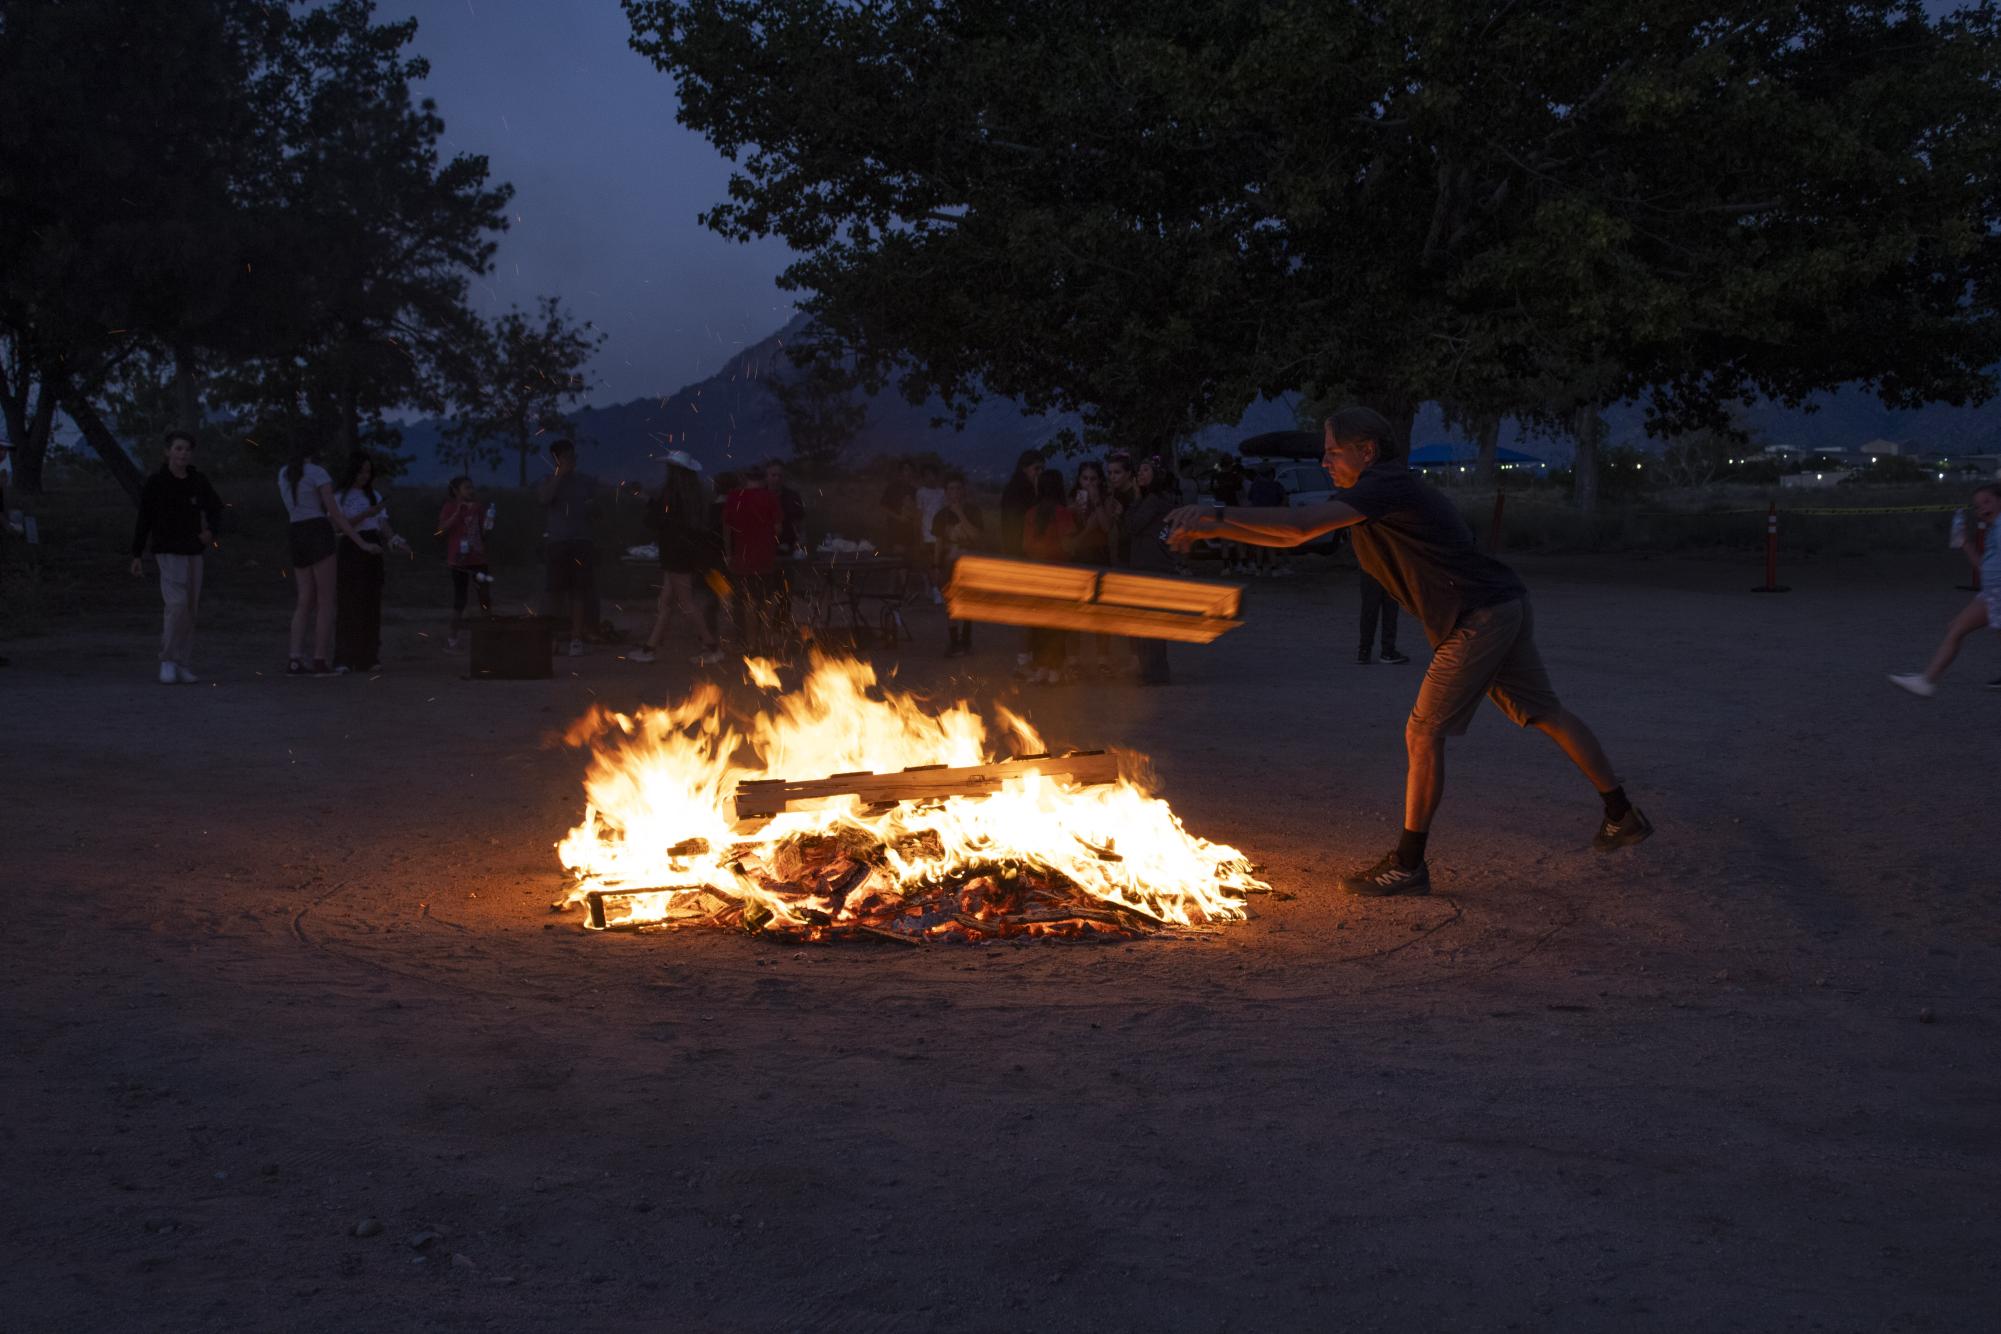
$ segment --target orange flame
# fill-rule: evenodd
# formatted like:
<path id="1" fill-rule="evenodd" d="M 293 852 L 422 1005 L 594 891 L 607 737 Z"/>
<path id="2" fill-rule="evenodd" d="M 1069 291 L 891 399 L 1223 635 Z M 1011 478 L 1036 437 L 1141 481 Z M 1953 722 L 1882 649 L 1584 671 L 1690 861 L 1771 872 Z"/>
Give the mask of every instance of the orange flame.
<path id="1" fill-rule="evenodd" d="M 558 844 L 559 859 L 574 877 L 569 903 L 596 889 L 631 894 L 608 926 L 711 915 L 718 901 L 734 902 L 781 927 L 804 927 L 842 910 L 827 898 L 772 890 L 756 869 L 771 865 L 783 844 L 807 835 L 851 837 L 880 846 L 863 892 L 843 895 L 848 903 L 899 897 L 971 868 L 1004 863 L 1063 877 L 1090 899 L 1166 924 L 1195 925 L 1243 918 L 1245 893 L 1265 887 L 1242 852 L 1189 834 L 1167 804 L 1131 780 L 1087 786 L 1037 773 L 1010 779 L 990 795 L 943 798 L 871 810 L 849 795 L 742 827 L 733 824 L 730 798 L 739 782 L 772 778 L 804 779 L 857 771 L 888 772 L 924 765 L 971 766 L 1006 758 L 989 750 L 987 721 L 963 700 L 938 709 L 878 683 L 872 665 L 854 660 L 818 659 L 798 689 L 784 693 L 774 663 L 747 661 L 748 678 L 764 693 L 763 707 L 742 731 L 725 720 L 723 692 L 712 683 L 700 684 L 678 703 L 628 714 L 595 710 L 572 727 L 566 741 L 593 749 L 585 781 L 588 808 L 583 821 Z M 999 708 L 999 727 L 1026 753 L 1045 749 L 1035 729 L 1016 713 Z"/>

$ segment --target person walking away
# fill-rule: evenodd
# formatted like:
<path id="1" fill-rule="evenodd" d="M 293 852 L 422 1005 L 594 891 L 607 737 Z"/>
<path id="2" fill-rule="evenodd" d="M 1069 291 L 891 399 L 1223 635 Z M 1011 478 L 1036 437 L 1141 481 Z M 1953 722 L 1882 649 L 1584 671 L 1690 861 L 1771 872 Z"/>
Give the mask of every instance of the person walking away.
<path id="1" fill-rule="evenodd" d="M 352 532 L 377 547 L 373 553 L 363 550 L 353 538 L 339 541 L 336 562 L 336 602 L 335 667 L 342 671 L 376 672 L 380 670 L 381 613 L 385 579 L 383 548 L 408 551 L 408 544 L 391 528 L 385 497 L 376 489 L 374 460 L 365 452 L 357 450 L 351 456 L 334 497 Z"/>
<path id="2" fill-rule="evenodd" d="M 739 650 L 746 656 L 760 656 L 773 650 L 771 604 L 775 591 L 778 545 L 783 518 L 780 502 L 765 485 L 762 470 L 753 469 L 743 474 L 741 486 L 729 495 L 723 506 L 723 525 L 726 537 L 728 568 L 735 587 Z"/>
<path id="3" fill-rule="evenodd" d="M 674 613 L 683 615 L 700 638 L 700 651 L 694 660 L 697 665 L 710 665 L 722 661 L 712 622 L 696 604 L 696 582 L 709 566 L 711 544 L 707 530 L 711 509 L 702 482 L 702 463 L 680 450 L 668 453 L 662 489 L 652 500 L 649 516 L 657 547 L 662 579 L 655 621 L 645 643 L 627 656 L 634 662 L 649 663 L 655 661 Z"/>
<path id="4" fill-rule="evenodd" d="M 921 546 L 915 500 L 917 475 L 915 466 L 908 458 L 897 462 L 894 476 L 885 485 L 879 501 L 884 523 L 884 550 L 904 560 L 907 578 L 917 574 L 916 564 Z"/>
<path id="5" fill-rule="evenodd" d="M 492 506 L 481 507 L 477 501 L 474 484 L 470 478 L 462 475 L 451 479 L 436 528 L 445 543 L 447 569 L 452 576 L 453 600 L 447 647 L 451 652 L 460 649 L 464 628 L 464 613 L 469 593 L 475 591 L 482 614 L 492 616 L 491 590 L 492 580 L 485 543 L 494 521 Z"/>
<path id="6" fill-rule="evenodd" d="M 986 532 L 983 513 L 968 497 L 964 477 L 953 473 L 945 482 L 945 501 L 933 523 L 933 537 L 944 554 L 944 571 L 948 576 L 951 564 L 965 551 L 977 549 L 984 544 Z M 972 645 L 972 622 L 948 619 L 947 657 L 959 657 L 970 653 Z"/>
<path id="7" fill-rule="evenodd" d="M 2001 484 L 1985 484 L 1975 491 L 1970 508 L 1988 533 L 1979 573 L 1979 591 L 1948 625 L 1945 636 L 1923 672 L 1891 675 L 1890 682 L 1913 694 L 1927 699 L 1935 695 L 1939 679 L 1954 660 L 1964 642 L 1985 628 L 2001 632 L 2001 543 L 1994 539 L 1994 525 L 2001 512 Z M 1986 683 L 1988 690 L 2001 690 L 2001 676 Z"/>
<path id="8" fill-rule="evenodd" d="M 567 654 L 573 658 L 585 655 L 585 625 L 595 599 L 595 548 L 592 540 L 590 507 L 598 484 L 592 476 L 578 471 L 574 441 L 559 439 L 548 448 L 553 471 L 537 485 L 537 499 L 544 509 L 544 554 L 547 591 L 553 615 L 567 615 L 571 633 Z"/>
<path id="9" fill-rule="evenodd" d="M 155 561 L 164 608 L 158 678 L 163 685 L 196 683 L 192 662 L 195 622 L 203 584 L 205 552 L 214 545 L 223 506 L 211 483 L 192 465 L 195 437 L 182 430 L 166 434 L 164 463 L 144 484 L 132 543 L 131 572 L 136 578 L 143 573 L 143 557 L 150 551 Z"/>
<path id="10" fill-rule="evenodd" d="M 1164 536 L 1164 524 L 1177 509 L 1178 483 L 1159 457 L 1150 457 L 1138 463 L 1132 472 L 1134 500 L 1122 510 L 1119 519 L 1120 543 L 1125 565 L 1132 569 L 1170 575 L 1176 571 L 1173 553 Z M 1136 638 L 1132 641 L 1139 684 L 1160 687 L 1171 683 L 1165 640 Z"/>
<path id="11" fill-rule="evenodd" d="M 920 541 L 922 545 L 921 562 L 930 599 L 935 605 L 942 602 L 938 572 L 938 548 L 931 536 L 935 519 L 944 502 L 944 489 L 941 469 L 935 464 L 926 463 L 921 471 L 921 480 L 914 497 L 918 513 Z"/>
<path id="12" fill-rule="evenodd" d="M 1397 607 L 1382 585 L 1365 570 L 1358 570 L 1360 592 L 1359 645 L 1357 660 L 1359 665 L 1370 665 L 1374 659 L 1372 652 L 1379 619 L 1381 628 L 1381 662 L 1398 666 L 1409 662 L 1409 658 L 1396 650 Z"/>
<path id="13" fill-rule="evenodd" d="M 356 532 L 334 498 L 331 475 L 319 464 L 316 451 L 310 446 L 299 446 L 278 477 L 278 489 L 290 520 L 289 545 L 297 598 L 290 628 L 287 675 L 329 676 L 338 674 L 329 661 L 335 639 L 337 530 L 369 554 L 380 554 L 381 547 Z M 313 650 L 308 660 L 305 643 L 310 629 Z"/>
<path id="14" fill-rule="evenodd" d="M 1599 793 L 1604 810 L 1591 844 L 1605 853 L 1639 843 L 1654 827 L 1628 798 L 1595 734 L 1558 699 L 1537 648 L 1526 587 L 1510 567 L 1481 551 L 1452 501 L 1411 474 L 1390 423 L 1375 411 L 1354 406 L 1333 413 L 1323 425 L 1323 465 L 1333 479 L 1337 494 L 1322 504 L 1283 509 L 1184 508 L 1171 516 L 1171 539 L 1178 544 L 1222 536 L 1261 545 L 1296 546 L 1332 532 L 1347 530 L 1359 562 L 1423 627 L 1435 651 L 1405 729 L 1408 762 L 1403 831 L 1396 848 L 1374 865 L 1342 878 L 1342 889 L 1363 896 L 1429 893 L 1431 881 L 1424 855 L 1433 818 L 1443 795 L 1445 739 L 1465 733 L 1484 695 L 1518 726 L 1534 727 L 1554 741 Z"/>
<path id="15" fill-rule="evenodd" d="M 1036 505 L 1038 478 L 1045 465 L 1040 450 L 1026 450 L 1019 455 L 1015 466 L 1003 488 L 998 508 L 999 514 L 998 529 L 1001 555 L 1016 558 L 1023 556 L 1022 542 L 1027 513 Z M 1034 639 L 1033 630 L 1024 630 L 1023 649 L 1017 652 L 1015 672 L 1018 677 L 1026 677 L 1032 672 L 1032 650 Z"/>
<path id="16" fill-rule="evenodd" d="M 1071 557 L 1071 542 L 1077 526 L 1061 472 L 1051 466 L 1041 470 L 1037 483 L 1037 502 L 1024 519 L 1023 554 L 1031 560 L 1067 564 Z M 1067 665 L 1068 632 L 1049 627 L 1030 627 L 1032 681 L 1053 685 L 1062 679 Z"/>

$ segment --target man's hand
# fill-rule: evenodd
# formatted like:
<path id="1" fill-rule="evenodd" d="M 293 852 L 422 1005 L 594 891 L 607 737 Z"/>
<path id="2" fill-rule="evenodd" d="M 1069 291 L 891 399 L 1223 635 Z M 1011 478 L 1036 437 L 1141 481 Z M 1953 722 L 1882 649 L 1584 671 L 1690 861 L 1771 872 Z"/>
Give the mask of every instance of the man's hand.
<path id="1" fill-rule="evenodd" d="M 1196 542 L 1220 532 L 1224 525 L 1215 518 L 1213 506 L 1196 505 L 1176 509 L 1166 517 L 1167 543 L 1176 550 L 1186 550 Z"/>
<path id="2" fill-rule="evenodd" d="M 215 540 L 211 530 L 204 526 L 198 534 L 199 540 L 205 550 L 215 547 Z"/>
<path id="3" fill-rule="evenodd" d="M 133 557 L 130 563 L 130 572 L 133 577 L 140 577 L 143 573 L 143 563 L 141 557 Z"/>

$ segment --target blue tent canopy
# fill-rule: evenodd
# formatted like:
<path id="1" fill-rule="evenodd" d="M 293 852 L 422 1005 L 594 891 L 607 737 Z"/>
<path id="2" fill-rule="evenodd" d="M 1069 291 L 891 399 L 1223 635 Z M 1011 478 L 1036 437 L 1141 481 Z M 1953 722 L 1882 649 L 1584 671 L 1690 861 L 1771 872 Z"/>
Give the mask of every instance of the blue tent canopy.
<path id="1" fill-rule="evenodd" d="M 1469 443 L 1434 442 L 1412 449 L 1408 462 L 1415 467 L 1436 467 L 1475 463 L 1478 456 L 1477 446 Z M 1498 463 L 1540 466 L 1545 460 L 1513 449 L 1499 448 L 1497 459 Z"/>

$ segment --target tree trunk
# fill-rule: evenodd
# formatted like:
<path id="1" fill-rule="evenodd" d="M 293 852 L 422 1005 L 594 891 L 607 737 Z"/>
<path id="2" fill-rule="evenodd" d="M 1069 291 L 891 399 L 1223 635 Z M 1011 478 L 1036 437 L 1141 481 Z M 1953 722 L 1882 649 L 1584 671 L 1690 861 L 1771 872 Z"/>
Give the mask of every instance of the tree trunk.
<path id="1" fill-rule="evenodd" d="M 39 397 L 32 395 L 33 373 L 23 357 L 13 367 L 19 382 L 9 381 L 5 364 L 0 364 L 0 421 L 4 421 L 6 437 L 13 447 L 11 464 L 14 484 L 19 493 L 34 495 L 43 494 L 46 453 L 51 434 L 56 398 L 47 379 L 43 379 Z"/>
<path id="2" fill-rule="evenodd" d="M 1573 501 L 1580 513 L 1595 514 L 1598 498 L 1598 454 L 1604 431 L 1604 423 L 1595 404 L 1578 409 L 1573 430 L 1575 441 Z"/>
<path id="3" fill-rule="evenodd" d="M 197 433 L 202 421 L 201 400 L 201 373 L 194 351 L 184 343 L 173 348 L 174 367 L 173 392 L 175 408 L 175 427 Z"/>
<path id="4" fill-rule="evenodd" d="M 1476 427 L 1476 481 L 1483 486 L 1494 486 L 1498 484 L 1498 442 L 1502 420 L 1497 416 L 1484 416 L 1478 420 Z"/>
<path id="5" fill-rule="evenodd" d="M 140 502 L 144 479 L 142 473 L 130 455 L 115 437 L 93 405 L 81 394 L 65 395 L 64 402 L 65 409 L 76 423 L 95 452 L 136 505 Z"/>

